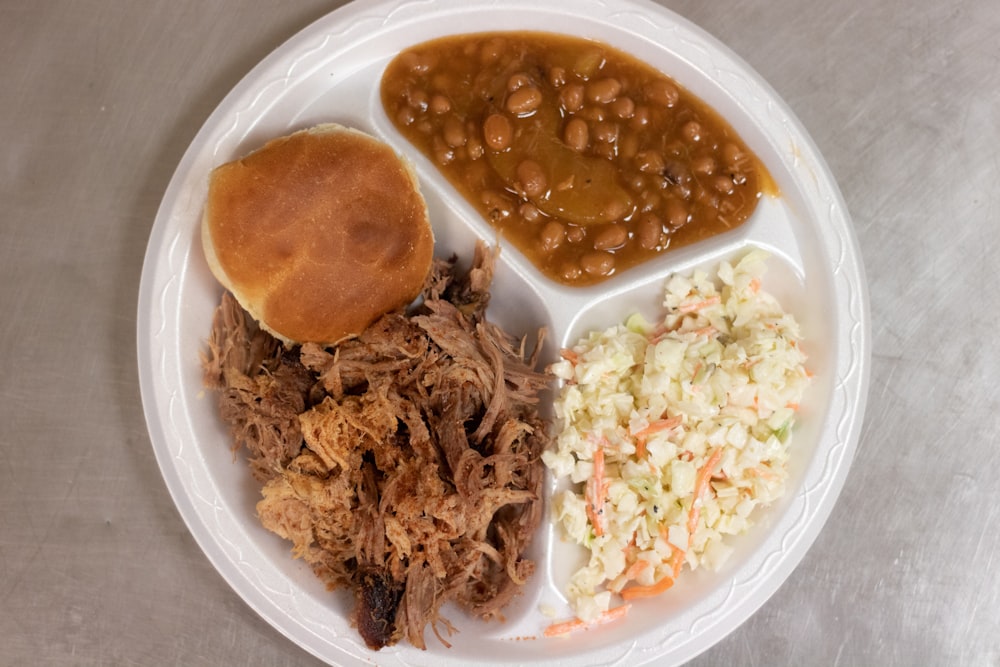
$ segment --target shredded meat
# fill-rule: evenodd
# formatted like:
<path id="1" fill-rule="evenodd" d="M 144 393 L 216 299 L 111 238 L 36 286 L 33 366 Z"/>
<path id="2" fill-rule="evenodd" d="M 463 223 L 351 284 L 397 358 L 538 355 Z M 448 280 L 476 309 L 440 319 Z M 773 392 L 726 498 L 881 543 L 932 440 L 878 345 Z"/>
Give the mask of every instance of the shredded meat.
<path id="1" fill-rule="evenodd" d="M 534 571 L 534 563 L 524 555 L 541 518 L 543 467 L 539 458 L 548 441 L 548 425 L 538 414 L 539 395 L 547 386 L 549 377 L 534 370 L 545 332 L 540 330 L 528 355 L 526 340 L 517 340 L 486 319 L 494 256 L 479 243 L 469 272 L 459 276 L 454 261 L 436 261 L 416 308 L 386 314 L 358 336 L 329 349 L 311 343 L 286 349 L 251 319 L 227 293 L 217 311 L 204 364 L 206 385 L 218 392 L 221 416 L 232 432 L 235 447 L 246 449 L 254 476 L 264 484 L 257 509 L 262 525 L 291 542 L 294 556 L 305 559 L 330 588 L 350 587 L 355 595 L 354 623 L 368 646 L 374 649 L 405 639 L 424 649 L 427 624 L 446 646 L 440 627 L 451 633 L 452 627 L 439 611 L 449 601 L 484 619 L 502 618 L 502 611 Z"/>

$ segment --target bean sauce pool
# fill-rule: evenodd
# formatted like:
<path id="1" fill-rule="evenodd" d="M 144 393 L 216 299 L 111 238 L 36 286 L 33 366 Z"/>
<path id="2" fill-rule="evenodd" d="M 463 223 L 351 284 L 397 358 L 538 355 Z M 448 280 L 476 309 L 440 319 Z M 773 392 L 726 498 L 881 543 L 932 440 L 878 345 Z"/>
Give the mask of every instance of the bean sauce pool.
<path id="1" fill-rule="evenodd" d="M 734 229 L 750 218 L 760 197 L 774 187 L 761 162 L 718 114 L 663 73 L 610 46 L 584 39 L 543 32 L 460 34 L 417 45 L 402 52 L 386 67 L 380 87 L 384 109 L 398 130 L 439 168 L 448 181 L 497 229 L 551 279 L 572 286 L 591 285 L 676 248 Z"/>

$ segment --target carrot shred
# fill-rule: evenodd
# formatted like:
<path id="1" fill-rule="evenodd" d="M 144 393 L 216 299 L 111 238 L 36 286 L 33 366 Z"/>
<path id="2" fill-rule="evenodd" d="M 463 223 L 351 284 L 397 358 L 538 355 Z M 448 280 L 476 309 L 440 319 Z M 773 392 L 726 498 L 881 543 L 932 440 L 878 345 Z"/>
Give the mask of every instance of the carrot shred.
<path id="1" fill-rule="evenodd" d="M 700 515 L 700 506 L 699 501 L 707 490 L 715 468 L 722 456 L 722 447 L 717 447 L 706 462 L 697 472 L 693 497 L 688 519 L 687 526 L 689 537 L 689 548 L 693 537 L 693 533 L 697 526 Z"/>
<path id="2" fill-rule="evenodd" d="M 680 574 L 685 558 L 685 551 L 671 544 L 672 554 L 670 561 L 672 572 L 675 579 Z M 689 545 L 691 540 L 689 533 Z"/>
<path id="3" fill-rule="evenodd" d="M 697 302 L 684 304 L 679 307 L 679 312 L 684 314 L 696 312 L 710 306 L 718 304 L 721 302 L 721 298 L 717 295 L 716 295 Z"/>
<path id="4" fill-rule="evenodd" d="M 621 591 L 622 598 L 626 600 L 631 600 L 637 598 L 658 596 L 673 586 L 674 582 L 673 577 L 665 576 L 654 584 L 650 586 L 632 586 Z"/>
<path id="5" fill-rule="evenodd" d="M 766 479 L 774 479 L 776 476 L 774 472 L 762 466 L 758 466 L 758 467 L 747 470 L 747 474 L 754 476 L 760 477 Z"/>
<path id="6" fill-rule="evenodd" d="M 754 278 L 750 281 L 749 286 L 751 292 L 755 293 L 759 292 L 761 286 L 761 282 L 759 278 Z"/>
<path id="7" fill-rule="evenodd" d="M 681 424 L 681 419 L 678 415 L 674 417 L 656 420 L 634 434 L 637 437 L 647 437 L 655 433 L 671 429 Z"/>
<path id="8" fill-rule="evenodd" d="M 678 416 L 666 419 L 660 419 L 652 422 L 645 427 L 634 434 L 635 440 L 635 449 L 636 457 L 640 459 L 644 458 L 646 454 L 646 441 L 649 436 L 658 432 L 671 429 L 681 424 L 681 418 Z"/>
<path id="9" fill-rule="evenodd" d="M 624 617 L 628 612 L 631 605 L 623 605 L 604 612 L 596 619 L 589 623 L 577 618 L 567 621 L 553 623 L 546 628 L 543 632 L 544 637 L 553 637 L 569 633 L 574 631 L 608 623 Z"/>
<path id="10" fill-rule="evenodd" d="M 604 449 L 599 447 L 594 451 L 593 460 L 594 469 L 592 476 L 587 481 L 585 490 L 586 512 L 594 528 L 595 535 L 600 536 L 604 534 L 603 526 L 600 520 L 608 488 L 604 478 Z"/>
<path id="11" fill-rule="evenodd" d="M 635 444 L 635 454 L 638 459 L 645 458 L 646 452 L 646 438 L 641 436 L 637 436 Z"/>
<path id="12" fill-rule="evenodd" d="M 579 363 L 579 355 L 574 351 L 567 348 L 560 350 L 560 356 L 564 359 L 575 365 Z"/>
<path id="13" fill-rule="evenodd" d="M 630 580 L 636 579 L 650 564 L 648 560 L 640 558 L 635 561 L 624 573 L 626 578 Z"/>

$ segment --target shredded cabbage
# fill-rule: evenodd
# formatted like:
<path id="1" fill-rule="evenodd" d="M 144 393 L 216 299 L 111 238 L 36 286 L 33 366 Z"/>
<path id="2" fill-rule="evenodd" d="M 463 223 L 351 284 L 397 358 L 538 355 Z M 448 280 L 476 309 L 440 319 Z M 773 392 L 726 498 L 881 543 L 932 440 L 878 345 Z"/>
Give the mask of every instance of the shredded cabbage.
<path id="1" fill-rule="evenodd" d="M 559 433 L 553 447 L 542 458 L 557 479 L 570 481 L 570 487 L 553 496 L 553 515 L 566 538 L 590 549 L 589 563 L 572 575 L 567 595 L 579 619 L 590 622 L 609 609 L 616 598 L 657 593 L 672 584 L 683 567 L 719 569 L 731 552 L 723 537 L 747 531 L 755 508 L 773 502 L 783 494 L 796 411 L 810 379 L 800 347 L 800 327 L 760 285 L 768 254 L 754 249 L 734 264 L 721 263 L 714 278 L 703 272 L 670 276 L 665 285 L 665 316 L 655 324 L 638 314 L 602 332 L 592 332 L 567 351 L 550 369 L 564 383 L 554 404 Z"/>

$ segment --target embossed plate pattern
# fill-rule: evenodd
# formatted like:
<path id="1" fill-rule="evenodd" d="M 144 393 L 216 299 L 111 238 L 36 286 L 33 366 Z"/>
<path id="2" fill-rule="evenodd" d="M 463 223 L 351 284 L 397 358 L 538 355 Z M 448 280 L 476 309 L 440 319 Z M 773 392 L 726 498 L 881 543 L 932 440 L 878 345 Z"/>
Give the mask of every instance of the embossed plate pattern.
<path id="1" fill-rule="evenodd" d="M 248 604 L 294 642 L 332 664 L 435 665 L 501 664 L 678 664 L 700 653 L 738 626 L 776 590 L 804 555 L 828 516 L 850 466 L 862 422 L 870 353 L 867 292 L 858 250 L 842 198 L 820 155 L 792 113 L 761 78 L 719 42 L 677 15 L 645 1 L 547 0 L 449 3 L 438 0 L 351 3 L 305 28 L 263 61 L 235 87 L 205 124 L 182 159 L 167 190 L 152 231 L 143 270 L 138 311 L 138 359 L 144 407 L 151 440 L 166 483 L 188 527 L 212 563 Z M 415 161 L 431 213 L 439 254 L 469 255 L 476 237 L 494 241 L 494 233 L 400 137 L 382 113 L 377 92 L 382 68 L 400 48 L 444 34 L 507 29 L 553 30 L 604 41 L 652 63 L 720 111 L 766 163 L 783 194 L 764 201 L 749 222 L 729 235 L 675 252 L 593 288 L 572 289 L 550 283 L 512 249 L 502 251 L 489 316 L 515 333 L 546 325 L 557 345 L 569 344 L 590 328 L 608 326 L 636 309 L 655 315 L 664 278 L 671 272 L 711 266 L 754 245 L 774 254 L 765 283 L 801 321 L 816 382 L 802 405 L 786 499 L 758 514 L 756 529 L 732 542 L 735 552 L 722 572 L 688 572 L 666 596 L 636 604 L 626 620 L 566 639 L 541 639 L 541 629 L 550 621 L 538 611 L 543 602 L 568 615 L 560 588 L 580 555 L 546 525 L 533 550 L 541 567 L 503 623 L 482 624 L 457 612 L 447 614 L 459 629 L 448 650 L 430 636 L 426 653 L 401 645 L 372 654 L 348 623 L 349 598 L 342 592 L 328 593 L 308 568 L 290 557 L 288 544 L 258 526 L 254 509 L 259 492 L 242 461 L 235 464 L 212 397 L 202 390 L 199 359 L 220 292 L 201 255 L 199 225 L 209 170 L 262 144 L 266 139 L 327 120 L 354 125 L 384 139 Z"/>

